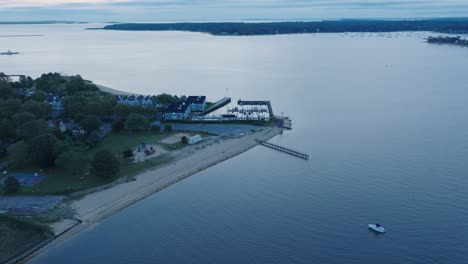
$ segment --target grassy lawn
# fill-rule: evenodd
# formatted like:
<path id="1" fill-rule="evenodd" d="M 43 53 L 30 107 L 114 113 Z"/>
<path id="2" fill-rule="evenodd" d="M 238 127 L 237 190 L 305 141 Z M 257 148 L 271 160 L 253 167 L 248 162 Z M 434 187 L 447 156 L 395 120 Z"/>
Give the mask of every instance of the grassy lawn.
<path id="1" fill-rule="evenodd" d="M 0 262 L 2 263 L 9 258 L 14 256 L 28 249 L 38 243 L 46 239 L 47 230 L 44 228 L 35 225 L 27 221 L 16 218 L 4 216 L 0 215 L 0 232 L 1 236 L 0 243 Z"/>
<path id="2" fill-rule="evenodd" d="M 87 154 L 90 160 L 96 152 L 103 149 L 108 150 L 118 156 L 121 164 L 119 173 L 114 177 L 107 179 L 102 179 L 90 174 L 79 176 L 73 176 L 58 170 L 50 170 L 42 172 L 39 171 L 39 174 L 44 174 L 48 177 L 43 182 L 36 186 L 32 187 L 21 187 L 20 194 L 29 195 L 33 195 L 66 194 L 82 190 L 99 186 L 110 183 L 123 176 L 131 177 L 146 170 L 169 162 L 172 159 L 168 153 L 162 154 L 161 156 L 138 163 L 134 163 L 131 159 L 126 159 L 122 158 L 122 152 L 127 149 L 133 149 L 143 142 L 147 144 L 158 144 L 163 139 L 178 132 L 160 132 L 162 133 L 146 132 L 135 133 L 127 132 L 121 132 L 119 133 L 112 133 L 105 137 L 103 141 L 95 148 Z M 161 144 L 166 150 L 170 151 L 184 147 L 183 143 L 176 143 L 171 145 L 167 145 Z M 20 171 L 16 170 L 13 172 L 20 173 L 32 173 L 37 172 L 33 169 L 25 169 Z"/>

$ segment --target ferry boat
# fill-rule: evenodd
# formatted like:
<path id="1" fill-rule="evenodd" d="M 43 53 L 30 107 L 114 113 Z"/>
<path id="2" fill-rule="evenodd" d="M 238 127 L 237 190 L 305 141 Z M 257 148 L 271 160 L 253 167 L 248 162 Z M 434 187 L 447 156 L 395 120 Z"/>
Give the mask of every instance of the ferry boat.
<path id="1" fill-rule="evenodd" d="M 13 52 L 9 50 L 9 51 L 4 52 L 0 52 L 0 55 L 16 55 L 20 53 L 18 52 Z"/>

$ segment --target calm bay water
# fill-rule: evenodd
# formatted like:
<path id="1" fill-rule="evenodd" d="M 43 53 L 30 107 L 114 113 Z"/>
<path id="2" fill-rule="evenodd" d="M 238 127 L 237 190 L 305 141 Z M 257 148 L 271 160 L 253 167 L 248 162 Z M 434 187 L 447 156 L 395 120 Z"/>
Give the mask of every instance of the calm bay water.
<path id="1" fill-rule="evenodd" d="M 468 263 L 468 96 L 468 49 L 451 46 L 429 45 L 421 39 L 428 33 L 372 34 L 333 34 L 244 37 L 215 37 L 210 35 L 178 32 L 130 32 L 82 31 L 83 25 L 53 25 L 49 26 L 0 26 L 0 35 L 21 34 L 45 34 L 43 37 L 1 38 L 0 51 L 9 49 L 21 52 L 20 56 L 0 57 L 0 72 L 37 75 L 43 72 L 56 71 L 81 76 L 118 89 L 141 93 L 206 94 L 212 101 L 228 94 L 235 99 L 272 99 L 275 112 L 291 116 L 294 128 L 272 141 L 308 152 L 312 158 L 307 162 L 259 147 L 195 175 L 130 207 L 32 261 L 40 263 Z M 389 230 L 387 234 L 378 236 L 368 231 L 366 224 L 380 222 Z"/>

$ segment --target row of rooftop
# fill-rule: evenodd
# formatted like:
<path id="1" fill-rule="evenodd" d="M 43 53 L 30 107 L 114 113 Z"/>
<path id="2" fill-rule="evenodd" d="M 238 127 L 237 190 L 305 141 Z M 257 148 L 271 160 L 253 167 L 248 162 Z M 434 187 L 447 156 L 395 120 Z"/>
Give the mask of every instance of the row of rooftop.
<path id="1" fill-rule="evenodd" d="M 181 102 L 174 103 L 169 106 L 164 112 L 164 116 L 165 120 L 186 120 L 190 118 L 192 112 L 201 112 L 205 110 L 206 106 L 206 96 L 190 96 Z"/>
<path id="2" fill-rule="evenodd" d="M 206 96 L 183 96 L 179 98 L 179 101 L 172 104 L 167 104 L 159 102 L 156 96 L 130 95 L 116 95 L 115 98 L 117 103 L 129 106 L 152 107 L 162 109 L 162 111 L 166 120 L 187 120 L 190 116 L 192 112 L 201 112 L 205 110 L 206 106 Z M 46 96 L 45 102 L 51 105 L 52 109 L 58 111 L 63 110 L 63 105 L 59 96 L 50 94 Z"/>

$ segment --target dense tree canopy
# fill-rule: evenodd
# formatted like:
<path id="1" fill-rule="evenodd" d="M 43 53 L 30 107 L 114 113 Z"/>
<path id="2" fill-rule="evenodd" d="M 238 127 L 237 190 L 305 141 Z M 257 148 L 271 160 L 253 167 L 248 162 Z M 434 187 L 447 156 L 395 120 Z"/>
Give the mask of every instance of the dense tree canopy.
<path id="1" fill-rule="evenodd" d="M 48 104 L 44 102 L 28 101 L 24 103 L 22 108 L 24 112 L 28 112 L 33 113 L 36 117 L 37 118 L 45 118 L 51 111 L 51 106 Z"/>
<path id="2" fill-rule="evenodd" d="M 22 106 L 22 102 L 18 99 L 9 99 L 5 100 L 0 100 L 0 116 L 7 117 L 9 117 L 16 113 L 20 110 Z"/>
<path id="3" fill-rule="evenodd" d="M 49 168 L 53 166 L 55 161 L 54 150 L 54 144 L 56 140 L 55 137 L 49 134 L 44 134 L 35 137 L 31 139 L 29 145 L 28 143 L 29 156 L 34 164 L 39 167 L 44 168 Z"/>
<path id="4" fill-rule="evenodd" d="M 94 152 L 93 148 L 98 147 L 104 135 L 110 131 L 110 123 L 114 132 L 126 129 L 133 131 L 142 131 L 150 129 L 150 119 L 156 117 L 157 109 L 148 105 L 131 105 L 119 104 L 114 95 L 99 91 L 97 86 L 78 75 L 74 76 L 64 76 L 58 73 L 46 73 L 35 79 L 27 76 L 21 76 L 18 81 L 14 81 L 4 74 L 0 72 L 0 158 L 8 160 L 8 170 L 29 171 L 39 169 L 46 169 L 53 174 L 52 168 L 56 168 L 68 175 L 83 175 L 90 170 L 93 175 L 100 177 L 112 177 L 118 173 L 120 166 L 118 158 L 109 151 L 98 151 L 91 160 L 90 155 Z M 167 94 L 157 96 L 161 103 L 166 104 L 181 100 L 177 97 Z"/>
<path id="5" fill-rule="evenodd" d="M 1 80 L 0 81 L 0 98 L 2 99 L 6 99 L 10 97 L 12 95 L 13 91 L 12 87 L 11 86 L 8 82 Z"/>
<path id="6" fill-rule="evenodd" d="M 120 168 L 120 163 L 116 156 L 114 155 L 110 152 L 106 150 L 102 150 L 98 152 L 95 155 L 91 164 L 91 170 L 93 174 L 99 177 L 104 178 L 109 178 L 117 174 Z"/>
<path id="7" fill-rule="evenodd" d="M 19 141 L 9 147 L 7 151 L 8 151 L 9 155 L 9 166 L 13 168 L 19 168 L 30 165 L 29 153 L 29 149 L 27 144 L 23 141 Z"/>
<path id="8" fill-rule="evenodd" d="M 36 116 L 30 112 L 21 112 L 14 114 L 12 117 L 12 119 L 16 127 L 18 127 L 30 121 L 32 121 L 36 119 Z"/>
<path id="9" fill-rule="evenodd" d="M 81 125 L 84 130 L 88 133 L 99 130 L 102 124 L 101 120 L 96 116 L 94 115 L 90 115 L 81 121 Z"/>
<path id="10" fill-rule="evenodd" d="M 133 131 L 140 131 L 149 129 L 150 122 L 149 121 L 146 117 L 140 114 L 130 114 L 127 119 L 125 125 L 126 129 Z"/>
<path id="11" fill-rule="evenodd" d="M 14 125 L 12 121 L 6 118 L 2 118 L 4 119 L 0 119 L 0 140 L 4 140 L 15 137 L 16 135 L 16 131 Z"/>
<path id="12" fill-rule="evenodd" d="M 39 119 L 41 120 L 35 120 L 29 121 L 25 123 L 18 127 L 18 136 L 22 139 L 28 140 L 39 135 L 47 134 L 48 130 L 48 128 L 47 124 L 45 120 Z"/>

